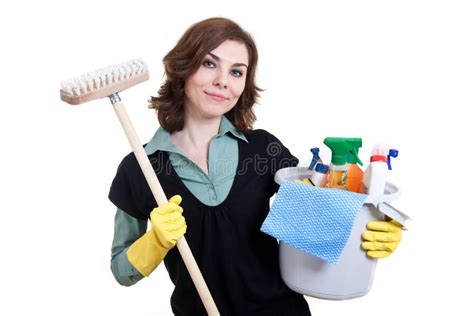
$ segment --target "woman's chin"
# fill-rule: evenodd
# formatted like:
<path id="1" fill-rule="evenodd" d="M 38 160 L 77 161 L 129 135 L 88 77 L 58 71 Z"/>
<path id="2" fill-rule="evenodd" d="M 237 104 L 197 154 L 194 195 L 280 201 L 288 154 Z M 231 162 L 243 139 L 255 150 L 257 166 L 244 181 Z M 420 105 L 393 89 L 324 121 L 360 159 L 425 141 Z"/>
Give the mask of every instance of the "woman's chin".
<path id="1" fill-rule="evenodd" d="M 202 117 L 206 118 L 207 119 L 212 119 L 219 118 L 230 110 L 231 109 L 224 109 L 226 110 L 220 109 L 216 109 L 214 110 L 210 110 L 203 112 L 202 113 Z"/>

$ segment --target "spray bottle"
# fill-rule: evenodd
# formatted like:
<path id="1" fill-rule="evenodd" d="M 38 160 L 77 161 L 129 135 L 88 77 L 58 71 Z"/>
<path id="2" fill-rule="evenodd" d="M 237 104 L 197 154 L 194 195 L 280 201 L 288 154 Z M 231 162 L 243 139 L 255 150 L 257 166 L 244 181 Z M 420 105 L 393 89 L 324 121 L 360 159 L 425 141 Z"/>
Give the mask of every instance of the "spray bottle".
<path id="1" fill-rule="evenodd" d="M 390 157 L 398 157 L 398 152 L 396 149 L 392 149 L 388 150 L 383 146 L 379 144 L 376 144 L 373 149 L 372 154 L 370 160 L 371 161 L 364 174 L 363 181 L 364 185 L 367 189 L 367 193 L 370 195 L 383 195 L 385 190 L 385 186 L 386 180 L 388 176 L 388 171 L 391 170 Z"/>
<path id="2" fill-rule="evenodd" d="M 318 163 L 315 168 L 315 172 L 311 177 L 310 182 L 311 180 L 312 185 L 320 187 L 325 187 L 325 186 L 327 182 L 327 175 L 329 168 L 329 166 L 322 163 Z"/>
<path id="3" fill-rule="evenodd" d="M 323 142 L 331 149 L 332 153 L 331 164 L 330 164 L 328 176 L 327 187 L 332 188 L 336 188 L 344 190 L 348 190 L 346 185 L 347 177 L 347 173 L 349 166 L 347 163 L 347 157 L 350 152 L 353 155 L 358 163 L 362 164 L 357 154 L 356 149 L 362 147 L 362 138 L 326 138 Z"/>
<path id="4" fill-rule="evenodd" d="M 312 160 L 308 168 L 308 170 L 312 170 L 316 168 L 317 170 L 317 166 L 321 164 L 322 164 L 322 160 L 320 159 L 319 152 L 320 151 L 318 147 L 313 147 L 315 148 L 311 148 L 310 150 L 313 155 Z M 302 179 L 297 179 L 296 182 L 305 183 L 303 184 L 311 185 L 315 185 L 317 184 L 313 184 L 312 179 L 306 178 Z"/>
<path id="5" fill-rule="evenodd" d="M 312 160 L 308 168 L 308 170 L 312 170 L 315 169 L 316 165 L 323 162 L 322 161 L 321 158 L 320 160 L 319 151 L 320 151 L 318 147 L 313 147 L 315 148 L 311 148 L 310 150 L 313 155 Z"/>
<path id="6" fill-rule="evenodd" d="M 358 162 L 362 166 L 364 165 L 358 159 L 357 154 L 358 156 L 359 147 L 354 149 L 355 155 L 352 151 L 348 154 L 347 161 L 349 165 L 349 168 L 347 172 L 347 179 L 346 186 L 348 190 L 353 192 L 360 193 L 362 192 L 363 186 L 362 182 L 364 173 L 362 169 L 358 166 Z"/>

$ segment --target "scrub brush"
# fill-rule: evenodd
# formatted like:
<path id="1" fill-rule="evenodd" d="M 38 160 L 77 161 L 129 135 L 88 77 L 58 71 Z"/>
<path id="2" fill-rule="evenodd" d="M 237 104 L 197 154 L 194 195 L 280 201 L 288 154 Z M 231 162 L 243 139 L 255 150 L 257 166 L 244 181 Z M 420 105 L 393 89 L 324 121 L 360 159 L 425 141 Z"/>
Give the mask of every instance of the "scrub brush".
<path id="1" fill-rule="evenodd" d="M 157 177 L 131 122 L 119 97 L 118 92 L 122 91 L 141 82 L 148 80 L 149 76 L 146 64 L 141 60 L 136 59 L 124 63 L 104 68 L 66 80 L 61 83 L 60 97 L 63 101 L 73 105 L 77 105 L 100 98 L 109 97 L 110 100 L 136 156 L 142 171 L 158 205 L 162 205 L 168 202 Z M 194 283 L 208 314 L 214 316 L 219 314 L 218 310 L 185 238 L 181 237 L 177 242 L 178 249 Z"/>

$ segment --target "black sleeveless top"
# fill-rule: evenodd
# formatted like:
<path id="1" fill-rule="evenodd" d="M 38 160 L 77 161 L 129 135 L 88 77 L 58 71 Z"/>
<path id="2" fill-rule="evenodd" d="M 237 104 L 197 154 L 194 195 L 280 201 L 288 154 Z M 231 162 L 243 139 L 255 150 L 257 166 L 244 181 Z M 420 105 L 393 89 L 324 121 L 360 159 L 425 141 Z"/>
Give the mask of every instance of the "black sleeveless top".
<path id="1" fill-rule="evenodd" d="M 187 225 L 186 239 L 221 315 L 262 316 L 305 316 L 311 314 L 303 296 L 292 291 L 283 283 L 280 275 L 278 249 L 278 243 L 274 238 L 260 231 L 261 226 L 269 211 L 269 199 L 279 188 L 272 178 L 279 168 L 298 165 L 298 161 L 276 137 L 263 130 L 255 130 L 246 135 L 248 143 L 238 139 L 239 159 L 236 175 L 228 196 L 222 203 L 216 206 L 206 206 L 190 192 L 173 169 L 167 153 L 158 151 L 148 156 L 167 197 L 179 194 L 183 199 L 181 204 Z M 118 207 L 137 219 L 147 219 L 152 209 L 157 205 L 135 158 L 132 152 L 120 164 L 110 190 L 109 199 Z M 176 247 L 169 251 L 164 260 L 166 268 L 175 287 L 171 299 L 173 314 L 180 316 L 195 316 L 207 314 Z"/>

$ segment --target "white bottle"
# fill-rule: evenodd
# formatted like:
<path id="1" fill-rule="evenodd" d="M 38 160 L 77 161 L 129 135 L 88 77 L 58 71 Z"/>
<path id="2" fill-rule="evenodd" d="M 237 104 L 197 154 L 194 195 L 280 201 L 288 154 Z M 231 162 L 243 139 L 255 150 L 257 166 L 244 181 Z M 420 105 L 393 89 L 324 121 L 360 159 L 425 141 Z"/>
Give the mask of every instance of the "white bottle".
<path id="1" fill-rule="evenodd" d="M 329 166 L 322 163 L 318 163 L 316 166 L 315 171 L 311 177 L 311 181 L 314 186 L 321 187 L 325 187 L 327 182 L 327 175 L 329 168 Z"/>
<path id="2" fill-rule="evenodd" d="M 385 190 L 385 185 L 388 175 L 389 168 L 388 170 L 387 160 L 388 152 L 386 148 L 379 144 L 376 144 L 373 149 L 369 165 L 366 170 L 364 174 L 363 181 L 364 186 L 367 188 L 367 193 L 370 195 L 383 195 Z"/>

